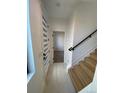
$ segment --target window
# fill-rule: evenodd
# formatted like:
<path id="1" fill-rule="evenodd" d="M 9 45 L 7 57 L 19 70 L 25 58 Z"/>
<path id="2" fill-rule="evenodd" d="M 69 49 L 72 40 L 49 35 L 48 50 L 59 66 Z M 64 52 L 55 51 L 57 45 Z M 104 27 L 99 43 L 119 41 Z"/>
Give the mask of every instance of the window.
<path id="1" fill-rule="evenodd" d="M 35 72 L 34 61 L 33 51 L 32 44 L 31 32 L 30 27 L 30 23 L 29 10 L 29 0 L 27 2 L 28 6 L 27 4 L 27 83 L 30 81 L 33 76 Z"/>

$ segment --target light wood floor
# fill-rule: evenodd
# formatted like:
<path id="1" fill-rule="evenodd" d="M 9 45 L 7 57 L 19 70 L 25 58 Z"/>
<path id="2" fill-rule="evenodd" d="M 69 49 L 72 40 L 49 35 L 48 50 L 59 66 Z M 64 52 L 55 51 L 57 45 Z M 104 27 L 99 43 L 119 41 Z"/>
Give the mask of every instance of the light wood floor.
<path id="1" fill-rule="evenodd" d="M 64 63 L 54 63 L 54 64 L 50 66 L 48 73 L 48 76 L 46 80 L 46 84 L 44 93 L 76 93 L 72 83 L 68 74 L 65 67 L 64 68 Z"/>

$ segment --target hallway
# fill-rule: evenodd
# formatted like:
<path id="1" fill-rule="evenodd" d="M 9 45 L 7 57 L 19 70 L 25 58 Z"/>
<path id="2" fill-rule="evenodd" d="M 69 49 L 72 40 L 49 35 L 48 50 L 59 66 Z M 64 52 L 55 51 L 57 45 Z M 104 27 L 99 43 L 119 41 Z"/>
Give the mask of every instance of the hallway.
<path id="1" fill-rule="evenodd" d="M 75 93 L 75 90 L 73 86 L 69 76 L 67 72 L 66 73 L 66 69 L 63 63 L 55 63 L 51 65 L 48 72 L 48 76 L 46 80 L 46 84 L 44 93 Z"/>
<path id="2" fill-rule="evenodd" d="M 72 0 L 30 0 L 29 5 L 30 5 L 29 9 L 30 27 L 31 36 L 33 53 L 32 54 L 33 62 L 29 61 L 28 62 L 29 67 L 27 68 L 34 68 L 31 72 L 29 71 L 32 75 L 27 85 L 27 93 L 77 93 L 76 89 L 70 74 L 69 75 L 66 68 L 70 68 L 76 64 L 80 63 L 80 61 L 84 59 L 87 55 L 95 49 L 97 48 L 97 33 L 95 33 L 97 28 L 97 2 L 95 1 L 91 2 L 92 0 L 89 3 L 88 1 Z M 73 74 L 72 72 L 72 76 L 74 77 L 75 82 L 80 81 L 84 81 L 84 85 L 86 81 L 83 79 L 87 76 L 82 77 L 86 73 L 81 70 L 79 73 Z M 55 38 L 55 32 L 58 33 L 63 33 L 66 35 L 59 35 L 59 38 Z M 90 88 L 90 91 L 93 91 L 94 91 L 96 86 L 92 85 L 93 87 Z M 56 46 L 55 39 L 57 42 L 57 46 L 58 44 L 59 48 L 54 46 L 55 44 Z M 77 72 L 78 68 L 75 69 L 77 70 L 72 70 Z M 95 93 L 97 92 L 86 92 L 89 93 Z M 89 91 L 86 87 L 85 91 Z M 82 85 L 82 82 L 79 82 L 80 85 Z M 80 91 L 82 88 L 84 87 L 80 87 Z M 60 52 L 58 55 L 58 51 Z M 34 64 L 34 66 L 31 65 Z M 91 67 L 92 69 L 92 64 Z"/>

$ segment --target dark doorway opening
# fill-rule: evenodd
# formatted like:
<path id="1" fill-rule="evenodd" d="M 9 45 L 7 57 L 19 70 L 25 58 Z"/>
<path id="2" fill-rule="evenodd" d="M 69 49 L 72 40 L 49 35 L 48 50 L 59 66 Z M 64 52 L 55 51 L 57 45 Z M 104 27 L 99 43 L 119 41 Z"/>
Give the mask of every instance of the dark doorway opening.
<path id="1" fill-rule="evenodd" d="M 63 32 L 59 32 L 55 31 L 54 33 L 53 31 L 53 43 L 54 57 L 54 63 L 60 63 L 64 62 L 64 37 L 65 33 Z"/>

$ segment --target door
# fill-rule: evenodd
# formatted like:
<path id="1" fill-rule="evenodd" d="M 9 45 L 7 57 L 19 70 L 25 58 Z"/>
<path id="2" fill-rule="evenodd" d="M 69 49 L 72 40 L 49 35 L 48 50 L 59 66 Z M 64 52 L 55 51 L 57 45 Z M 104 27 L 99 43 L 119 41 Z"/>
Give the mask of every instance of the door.
<path id="1" fill-rule="evenodd" d="M 64 62 L 64 32 L 53 32 L 53 43 L 54 57 L 54 61 L 55 63 Z"/>

